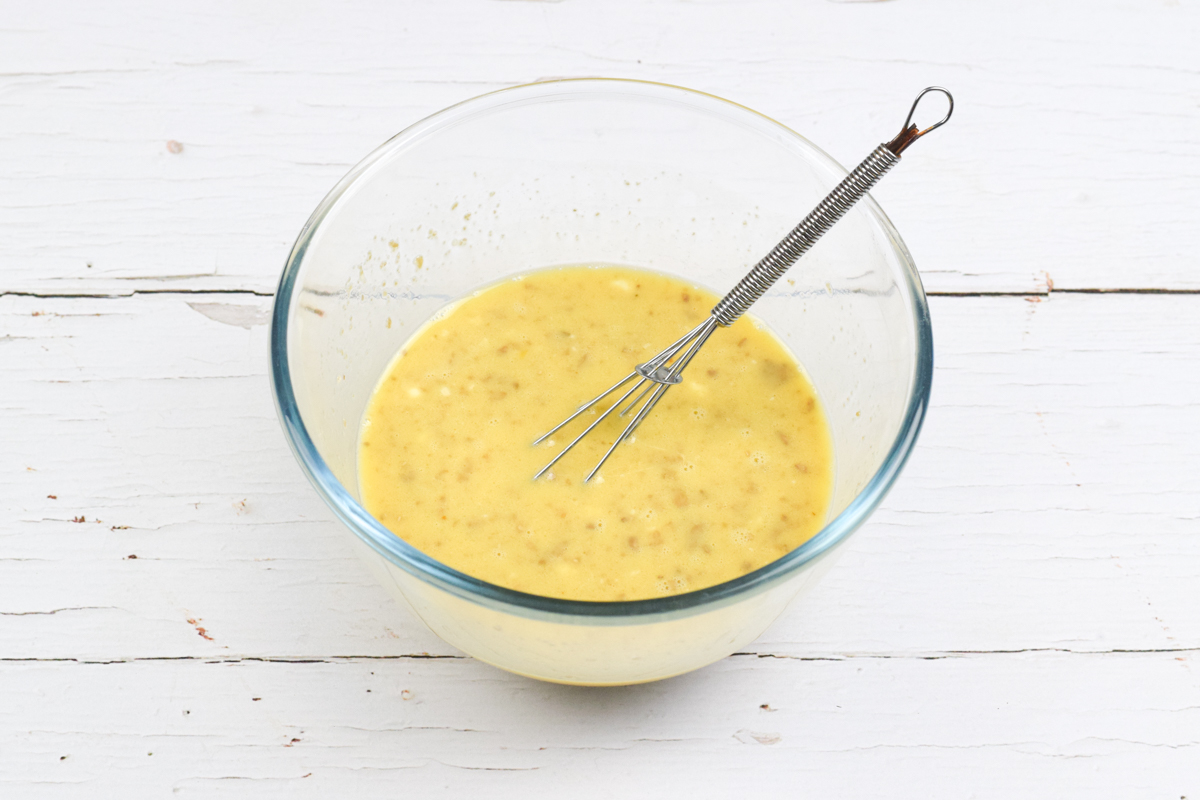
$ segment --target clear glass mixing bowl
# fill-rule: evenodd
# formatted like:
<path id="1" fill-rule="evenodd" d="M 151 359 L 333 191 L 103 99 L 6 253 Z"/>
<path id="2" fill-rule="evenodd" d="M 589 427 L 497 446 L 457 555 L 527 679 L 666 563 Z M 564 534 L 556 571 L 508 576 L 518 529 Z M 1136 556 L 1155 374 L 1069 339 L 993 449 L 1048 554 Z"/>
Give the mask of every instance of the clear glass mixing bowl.
<path id="1" fill-rule="evenodd" d="M 781 124 L 731 102 L 674 86 L 634 81 L 587 79 L 538 83 L 491 93 L 451 107 L 408 128 L 363 160 L 324 199 L 300 234 L 283 271 L 273 312 L 271 346 L 273 387 L 284 430 L 297 459 L 317 490 L 352 534 L 376 575 L 445 641 L 497 667 L 540 679 L 575 684 L 625 684 L 665 678 L 703 666 L 736 651 L 760 635 L 794 597 L 816 583 L 836 549 L 872 513 L 896 478 L 915 442 L 926 408 L 932 373 L 932 338 L 927 306 L 917 272 L 897 232 L 874 201 L 866 197 L 750 310 L 792 348 L 822 396 L 835 441 L 836 475 L 829 519 L 820 534 L 781 559 L 733 581 L 678 596 L 630 602 L 565 601 L 516 592 L 463 575 L 416 550 L 384 528 L 357 502 L 356 445 L 362 412 L 383 369 L 406 339 L 444 304 L 503 277 L 553 265 L 610 263 L 657 269 L 723 294 L 847 173 L 823 151 Z M 580 401 L 594 389 L 580 386 Z"/>

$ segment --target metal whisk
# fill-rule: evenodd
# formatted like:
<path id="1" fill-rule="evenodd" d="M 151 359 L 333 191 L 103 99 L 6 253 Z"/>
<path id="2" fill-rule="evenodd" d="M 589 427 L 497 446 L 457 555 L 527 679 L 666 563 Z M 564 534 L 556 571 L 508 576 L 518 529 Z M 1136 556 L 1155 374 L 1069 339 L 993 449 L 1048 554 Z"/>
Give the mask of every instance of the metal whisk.
<path id="1" fill-rule="evenodd" d="M 945 88 L 933 86 L 925 89 L 916 97 L 900 133 L 890 141 L 880 145 L 843 180 L 713 308 L 708 318 L 650 360 L 636 366 L 633 372 L 580 408 L 533 443 L 539 444 L 632 380 L 639 379 L 535 475 L 534 481 L 545 474 L 580 441 L 641 388 L 641 392 L 618 413 L 621 418 L 634 411 L 633 417 L 584 480 L 590 481 L 622 442 L 628 439 L 670 387 L 682 381 L 682 372 L 717 328 L 730 326 L 756 301 L 893 166 L 900 161 L 900 154 L 916 140 L 947 122 L 953 111 L 953 98 Z M 942 92 L 949 101 L 949 110 L 940 121 L 922 130 L 910 122 L 922 97 L 931 92 Z"/>

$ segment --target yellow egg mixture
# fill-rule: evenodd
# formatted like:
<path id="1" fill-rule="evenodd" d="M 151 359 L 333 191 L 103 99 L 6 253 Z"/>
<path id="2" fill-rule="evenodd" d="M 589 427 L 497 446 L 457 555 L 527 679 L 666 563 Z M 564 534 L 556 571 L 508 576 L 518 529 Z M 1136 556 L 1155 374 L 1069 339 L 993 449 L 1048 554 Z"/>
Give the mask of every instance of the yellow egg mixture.
<path id="1" fill-rule="evenodd" d="M 360 438 L 359 473 L 363 504 L 384 525 L 421 551 L 464 573 L 505 587 L 549 597 L 602 601 L 653 598 L 695 590 L 732 579 L 772 562 L 811 538 L 824 523 L 832 487 L 833 453 L 825 416 L 810 383 L 782 344 L 748 317 L 716 332 L 631 438 L 622 444 L 591 483 L 582 481 L 627 422 L 611 415 L 537 483 L 531 477 L 605 408 L 593 409 L 537 448 L 530 442 L 707 317 L 719 298 L 671 277 L 629 268 L 579 266 L 539 271 L 486 288 L 450 309 L 409 341 L 386 370 L 367 406 Z"/>

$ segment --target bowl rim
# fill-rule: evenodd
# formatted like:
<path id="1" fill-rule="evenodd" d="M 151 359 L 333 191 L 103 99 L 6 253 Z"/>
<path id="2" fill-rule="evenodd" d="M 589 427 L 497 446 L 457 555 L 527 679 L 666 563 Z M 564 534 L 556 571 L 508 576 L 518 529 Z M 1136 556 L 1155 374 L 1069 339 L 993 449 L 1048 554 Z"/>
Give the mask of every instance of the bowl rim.
<path id="1" fill-rule="evenodd" d="M 338 519 L 372 549 L 404 572 L 471 602 L 528 617 L 578 624 L 648 623 L 712 610 L 764 592 L 829 553 L 866 521 L 894 484 L 913 449 L 926 414 L 932 382 L 933 354 L 932 329 L 926 296 L 913 260 L 895 227 L 869 193 L 860 201 L 877 221 L 895 248 L 914 315 L 916 354 L 908 404 L 899 431 L 881 465 L 845 509 L 800 547 L 752 572 L 717 585 L 666 597 L 627 601 L 588 601 L 553 598 L 513 590 L 464 574 L 419 551 L 378 522 L 335 477 L 316 448 L 302 420 L 292 388 L 287 344 L 289 319 L 295 285 L 308 246 L 321 224 L 343 194 L 377 162 L 418 140 L 471 115 L 512 104 L 543 100 L 560 93 L 632 93 L 707 110 L 753 115 L 747 119 L 795 141 L 836 173 L 847 174 L 847 170 L 813 143 L 781 123 L 747 107 L 712 94 L 660 82 L 619 78 L 569 78 L 534 82 L 494 91 L 459 102 L 412 124 L 382 144 L 351 169 L 321 201 L 300 232 L 288 256 L 275 295 L 270 334 L 271 384 L 276 407 L 288 444 L 306 476 Z"/>

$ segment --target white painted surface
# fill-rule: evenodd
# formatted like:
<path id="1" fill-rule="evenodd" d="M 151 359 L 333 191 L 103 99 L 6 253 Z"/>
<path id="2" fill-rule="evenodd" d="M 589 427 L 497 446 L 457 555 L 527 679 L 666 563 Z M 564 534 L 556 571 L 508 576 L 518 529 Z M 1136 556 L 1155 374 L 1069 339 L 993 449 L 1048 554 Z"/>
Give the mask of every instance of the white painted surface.
<path id="1" fill-rule="evenodd" d="M 0 797 L 455 795 L 726 797 L 751 791 L 835 797 L 1200 797 L 1200 303 L 1195 210 L 1200 203 L 1200 10 L 1195 3 L 1031 3 L 517 2 L 342 4 L 325 13 L 284 7 L 40 6 L 7 10 L 0 22 L 0 400 Z M 313 206 L 351 164 L 412 120 L 480 92 L 542 77 L 598 74 L 664 80 L 718 93 L 781 119 L 849 164 L 892 133 L 914 88 L 941 82 L 959 99 L 954 123 L 919 146 L 875 193 L 913 249 L 930 291 L 1026 295 L 933 297 L 937 368 L 932 408 L 920 444 L 899 484 L 823 584 L 745 653 L 678 680 L 620 690 L 589 691 L 536 684 L 467 660 L 426 632 L 370 581 L 288 454 L 267 392 L 265 312 L 288 246 Z M 1066 292 L 1060 290 L 1158 289 L 1169 294 Z"/>

